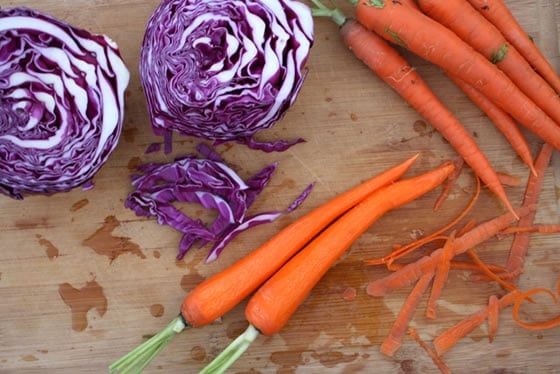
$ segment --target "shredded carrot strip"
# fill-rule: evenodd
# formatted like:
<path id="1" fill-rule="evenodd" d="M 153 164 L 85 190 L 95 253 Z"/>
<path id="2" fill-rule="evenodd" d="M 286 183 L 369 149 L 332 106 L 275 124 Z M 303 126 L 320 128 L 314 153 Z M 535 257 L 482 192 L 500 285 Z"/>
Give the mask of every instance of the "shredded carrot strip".
<path id="1" fill-rule="evenodd" d="M 437 318 L 436 317 L 437 301 L 441 294 L 447 280 L 450 268 L 450 262 L 454 255 L 454 249 L 453 245 L 455 237 L 455 233 L 451 233 L 443 248 L 443 254 L 440 263 L 437 265 L 431 291 L 426 310 L 426 317 L 433 319 Z"/>
<path id="2" fill-rule="evenodd" d="M 436 365 L 440 371 L 444 374 L 451 374 L 451 371 L 441 358 L 427 343 L 422 340 L 416 331 L 413 327 L 409 327 L 408 332 L 411 337 L 424 349 Z"/>
<path id="3" fill-rule="evenodd" d="M 479 197 L 481 188 L 480 183 L 480 179 L 476 177 L 476 188 L 472 198 L 464 209 L 455 218 L 445 225 L 431 234 L 423 238 L 417 240 L 399 248 L 384 257 L 364 261 L 368 265 L 390 264 L 396 260 L 411 252 L 415 249 L 425 244 L 430 242 L 436 238 L 441 238 L 441 234 L 454 226 L 470 212 Z"/>
<path id="4" fill-rule="evenodd" d="M 403 337 L 407 329 L 409 323 L 412 319 L 418 305 L 425 291 L 429 285 L 434 275 L 434 272 L 426 272 L 421 277 L 413 288 L 402 307 L 388 335 L 380 346 L 380 351 L 388 356 L 392 356 L 401 346 Z"/>
<path id="5" fill-rule="evenodd" d="M 488 332 L 489 342 L 492 343 L 497 333 L 499 313 L 499 303 L 498 299 L 496 295 L 492 295 L 489 297 L 488 308 Z"/>
<path id="6" fill-rule="evenodd" d="M 515 187 L 520 185 L 522 181 L 520 177 L 500 172 L 497 172 L 498 177 L 501 183 L 506 186 Z"/>
<path id="7" fill-rule="evenodd" d="M 487 276 L 498 283 L 503 287 L 511 291 L 517 290 L 515 286 L 511 284 L 506 282 L 488 268 L 484 262 L 480 259 L 472 249 L 468 249 L 466 252 L 473 261 L 483 272 Z"/>
<path id="8" fill-rule="evenodd" d="M 508 227 L 501 232 L 507 234 L 520 233 L 530 233 L 551 234 L 560 233 L 560 224 L 550 224 L 544 225 L 521 226 L 513 227 Z"/>
<path id="9" fill-rule="evenodd" d="M 453 172 L 445 181 L 442 186 L 442 191 L 439 197 L 437 198 L 433 208 L 434 211 L 437 211 L 448 197 L 463 169 L 464 164 L 464 160 L 462 157 L 458 157 L 452 161 L 455 167 Z"/>
<path id="10" fill-rule="evenodd" d="M 529 299 L 533 295 L 540 293 L 545 293 L 551 296 L 556 305 L 558 302 L 558 296 L 552 291 L 548 289 L 544 288 L 536 288 L 519 294 L 515 301 L 512 313 L 514 321 L 520 326 L 526 329 L 533 330 L 541 330 L 553 328 L 560 326 L 560 316 L 545 321 L 533 322 L 525 322 L 520 320 L 519 314 L 519 310 L 523 301 Z"/>

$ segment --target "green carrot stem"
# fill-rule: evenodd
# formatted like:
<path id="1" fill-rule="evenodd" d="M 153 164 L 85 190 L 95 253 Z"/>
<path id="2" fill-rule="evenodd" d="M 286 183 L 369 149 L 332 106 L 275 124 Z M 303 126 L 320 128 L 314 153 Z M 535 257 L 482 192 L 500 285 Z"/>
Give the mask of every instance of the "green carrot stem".
<path id="1" fill-rule="evenodd" d="M 250 345 L 261 333 L 252 325 L 249 325 L 247 329 L 224 349 L 218 356 L 199 372 L 199 374 L 219 374 L 223 373 L 247 350 Z"/>
<path id="2" fill-rule="evenodd" d="M 156 356 L 172 339 L 176 335 L 185 329 L 188 326 L 180 315 L 174 319 L 160 332 L 149 339 L 109 366 L 109 373 L 118 373 L 122 374 L 135 373 L 141 373 L 144 369 Z"/>

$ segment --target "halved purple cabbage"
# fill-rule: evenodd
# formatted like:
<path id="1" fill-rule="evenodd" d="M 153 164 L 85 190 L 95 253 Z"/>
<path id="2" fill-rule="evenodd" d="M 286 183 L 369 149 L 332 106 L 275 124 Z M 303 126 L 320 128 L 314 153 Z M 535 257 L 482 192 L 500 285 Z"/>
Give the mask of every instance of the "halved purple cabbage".
<path id="1" fill-rule="evenodd" d="M 40 12 L 24 8 L 0 9 L 0 192 L 16 199 L 23 199 L 22 193 L 51 193 L 69 190 L 81 185 L 85 188 L 92 188 L 92 176 L 100 169 L 116 146 L 122 129 L 124 110 L 124 93 L 129 81 L 129 73 L 114 42 L 102 35 L 94 35 Z"/>
<path id="2" fill-rule="evenodd" d="M 276 168 L 276 164 L 269 165 L 249 179 L 245 181 L 214 152 L 202 144 L 198 149 L 203 159 L 194 154 L 181 157 L 170 163 L 150 163 L 137 167 L 142 174 L 132 175 L 132 184 L 135 189 L 128 196 L 124 205 L 133 210 L 138 216 L 156 217 L 159 224 L 168 225 L 183 233 L 177 258 L 182 259 L 189 249 L 197 242 L 202 246 L 213 243 L 205 262 L 210 262 L 216 259 L 231 240 L 240 233 L 253 226 L 273 221 L 282 214 L 291 212 L 301 204 L 311 191 L 311 185 L 304 190 L 285 211 L 271 211 L 248 216 L 248 209 L 267 184 Z M 205 208 L 215 210 L 218 214 L 211 224 L 205 224 L 201 220 L 189 217 L 173 204 L 179 202 L 189 202 L 199 204 Z"/>
<path id="3" fill-rule="evenodd" d="M 156 135 L 164 135 L 169 131 L 219 142 L 230 141 L 242 142 L 253 148 L 268 151 L 281 151 L 302 140 L 270 142 L 258 142 L 251 138 L 259 131 L 270 127 L 281 119 L 297 98 L 305 77 L 304 67 L 313 41 L 313 20 L 309 8 L 297 0 L 163 0 L 149 20 L 141 49 L 140 76 L 146 97 L 153 130 Z"/>

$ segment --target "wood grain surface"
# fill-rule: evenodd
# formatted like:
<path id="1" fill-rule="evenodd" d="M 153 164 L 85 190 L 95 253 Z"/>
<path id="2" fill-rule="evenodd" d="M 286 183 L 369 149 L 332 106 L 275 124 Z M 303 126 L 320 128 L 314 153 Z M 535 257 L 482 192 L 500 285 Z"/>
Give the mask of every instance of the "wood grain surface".
<path id="1" fill-rule="evenodd" d="M 304 137 L 307 141 L 283 153 L 264 154 L 237 144 L 217 146 L 217 151 L 245 178 L 274 160 L 280 164 L 271 182 L 252 207 L 253 212 L 284 208 L 310 183 L 316 183 L 313 192 L 301 208 L 271 224 L 259 226 L 238 236 L 215 263 L 203 263 L 208 248 L 192 250 L 183 261 L 175 261 L 180 234 L 152 219 L 140 218 L 122 205 L 130 189 L 129 174 L 140 162 L 172 160 L 174 156 L 193 152 L 198 140 L 176 136 L 172 155 L 143 154 L 149 144 L 161 140 L 152 135 L 138 74 L 138 57 L 145 24 L 159 1 L 131 0 L 1 0 L 0 7 L 29 6 L 96 33 L 105 33 L 117 42 L 133 76 L 127 94 L 126 123 L 118 148 L 94 179 L 95 189 L 85 192 L 79 189 L 50 196 L 29 196 L 19 202 L 0 195 L 0 373 L 105 373 L 109 364 L 164 327 L 177 314 L 184 295 L 198 283 L 243 256 L 294 219 L 338 193 L 420 151 L 421 156 L 408 175 L 425 171 L 456 155 L 453 150 L 421 117 L 376 77 L 342 45 L 335 24 L 325 19 L 315 20 L 316 39 L 308 65 L 309 75 L 297 101 L 283 120 L 258 136 L 264 140 Z M 393 244 L 405 243 L 444 224 L 468 202 L 474 185 L 471 172 L 463 173 L 449 200 L 436 215 L 432 209 L 438 190 L 385 216 L 363 235 L 317 286 L 280 334 L 273 337 L 260 337 L 229 371 L 233 373 L 430 373 L 438 371 L 428 355 L 408 337 L 393 358 L 383 356 L 378 349 L 410 288 L 382 298 L 369 297 L 364 290 L 368 282 L 387 273 L 385 269 L 364 266 L 362 261 L 388 252 Z M 510 310 L 502 312 L 497 338 L 489 344 L 486 325 L 479 327 L 443 357 L 455 373 L 551 373 L 560 371 L 560 329 L 536 332 L 523 330 L 512 321 Z M 183 331 L 145 371 L 149 373 L 196 373 L 245 329 L 244 303 L 208 327 Z M 491 123 L 433 66 L 413 56 L 405 55 L 473 135 L 497 170 L 526 179 L 529 173 Z M 467 273 L 453 272 L 441 298 L 438 318 L 430 321 L 423 316 L 424 299 L 412 324 L 428 342 L 447 327 L 485 305 L 490 294 L 504 292 L 495 284 L 468 282 Z M 556 0 L 507 0 L 512 11 L 556 67 L 559 63 L 558 29 L 560 2 Z M 533 236 L 520 287 L 555 287 L 560 268 L 559 235 Z M 553 165 L 547 172 L 536 221 L 543 223 L 558 223 L 559 162 L 555 155 Z M 491 240 L 478 248 L 482 259 L 504 264 L 511 239 Z M 506 211 L 486 189 L 470 217 L 481 221 Z M 508 195 L 516 206 L 521 202 L 523 186 L 508 188 Z M 558 307 L 548 304 L 537 311 L 549 316 L 558 314 Z M 347 289 L 357 290 L 353 301 L 343 298 Z M 529 134 L 532 150 L 537 151 L 539 142 Z M 336 2 L 349 15 L 352 9 L 343 1 Z"/>

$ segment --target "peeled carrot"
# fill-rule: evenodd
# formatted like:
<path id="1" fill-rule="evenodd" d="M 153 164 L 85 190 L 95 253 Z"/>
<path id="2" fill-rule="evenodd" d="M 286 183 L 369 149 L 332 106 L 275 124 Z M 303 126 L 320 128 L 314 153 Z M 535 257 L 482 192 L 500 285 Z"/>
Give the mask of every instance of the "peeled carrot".
<path id="1" fill-rule="evenodd" d="M 471 135 L 462 125 L 453 114 L 438 98 L 422 78 L 397 51 L 378 35 L 367 30 L 355 20 L 346 18 L 338 9 L 329 9 L 316 0 L 311 1 L 318 7 L 312 11 L 315 16 L 327 16 L 340 26 L 339 30 L 345 44 L 351 51 L 385 82 L 407 101 L 415 110 L 431 123 L 453 147 L 457 152 L 483 181 L 504 203 L 509 210 L 513 210 L 505 192 L 492 166 Z"/>
<path id="2" fill-rule="evenodd" d="M 434 271 L 436 265 L 441 262 L 443 255 L 443 248 L 439 248 L 429 256 L 425 256 L 414 262 L 382 278 L 376 280 L 369 283 L 366 289 L 367 293 L 372 296 L 382 296 L 395 290 L 409 285 L 416 281 L 425 273 L 429 271 Z M 511 212 L 509 212 L 478 225 L 461 236 L 455 239 L 454 248 L 454 255 L 456 256 L 477 245 L 489 239 L 517 219 Z M 517 210 L 517 215 L 522 217 L 535 207 L 524 207 Z"/>
<path id="3" fill-rule="evenodd" d="M 559 94 L 560 92 L 560 79 L 553 67 L 517 21 L 505 3 L 501 0 L 494 0 L 490 2 L 487 0 L 468 0 L 473 6 L 477 10 L 485 17 L 496 27 L 498 28 L 507 39 L 546 80 Z"/>
<path id="4" fill-rule="evenodd" d="M 418 281 L 408 296 L 392 326 L 392 327 L 388 335 L 384 340 L 380 347 L 380 351 L 386 355 L 391 356 L 399 349 L 402 344 L 402 340 L 410 322 L 422 297 L 434 277 L 434 272 L 427 272 Z"/>
<path id="5" fill-rule="evenodd" d="M 507 140 L 513 149 L 521 159 L 530 169 L 535 174 L 533 160 L 530 148 L 524 135 L 517 124 L 511 116 L 496 105 L 479 91 L 469 84 L 458 78 L 449 74 L 450 79 L 464 92 L 479 109 L 483 111 L 499 130 Z M 501 182 L 504 184 L 503 176 L 498 173 Z"/>
<path id="6" fill-rule="evenodd" d="M 477 89 L 507 112 L 528 129 L 556 148 L 560 150 L 560 127 L 541 109 L 524 94 L 516 86 L 509 78 L 487 59 L 477 52 L 449 29 L 417 10 L 394 1 L 384 0 L 358 0 L 355 10 L 357 20 L 367 28 L 377 33 L 384 38 L 402 46 L 423 58 L 439 66 L 450 74 L 457 76 Z"/>
<path id="7" fill-rule="evenodd" d="M 453 169 L 452 163 L 447 163 L 437 168 L 418 176 L 398 181 L 373 193 L 330 225 L 267 280 L 253 295 L 246 306 L 245 315 L 250 324 L 246 331 L 234 341 L 204 369 L 200 373 L 221 373 L 228 367 L 247 349 L 249 344 L 260 334 L 272 335 L 280 331 L 317 283 L 353 243 L 378 219 L 388 211 L 412 201 L 441 184 Z"/>
<path id="8" fill-rule="evenodd" d="M 456 182 L 463 170 L 464 162 L 464 158 L 458 157 L 453 161 L 455 165 L 454 173 L 447 179 L 443 185 L 442 191 L 439 197 L 437 198 L 433 208 L 434 211 L 437 211 L 449 196 Z"/>
<path id="9" fill-rule="evenodd" d="M 514 46 L 510 45 L 499 30 L 476 10 L 471 5 L 467 0 L 418 0 L 419 7 L 426 14 L 451 30 L 481 54 L 489 59 L 510 78 L 523 93 L 535 103 L 556 123 L 560 125 L 560 99 L 557 93 L 540 75 L 536 73 L 530 65 Z"/>
<path id="10" fill-rule="evenodd" d="M 202 282 L 185 297 L 181 307 L 181 313 L 163 330 L 152 338 L 142 344 L 110 366 L 110 371 L 130 370 L 136 368 L 143 369 L 172 338 L 187 327 L 200 327 L 212 322 L 230 310 L 257 288 L 312 238 L 335 219 L 375 191 L 394 182 L 405 173 L 420 155 L 416 155 L 353 188 L 337 196 L 290 224 L 266 242 L 226 269 Z"/>

